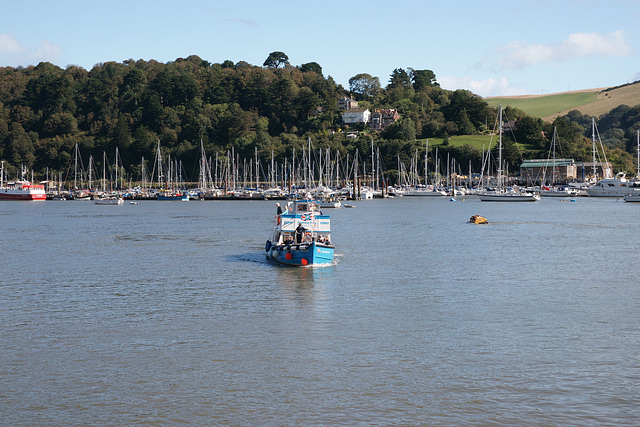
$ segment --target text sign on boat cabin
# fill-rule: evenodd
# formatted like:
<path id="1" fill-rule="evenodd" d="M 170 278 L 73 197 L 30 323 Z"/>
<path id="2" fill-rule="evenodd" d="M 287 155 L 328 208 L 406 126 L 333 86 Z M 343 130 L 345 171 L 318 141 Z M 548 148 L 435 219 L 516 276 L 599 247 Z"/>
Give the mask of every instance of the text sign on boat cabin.
<path id="1" fill-rule="evenodd" d="M 300 224 L 307 229 L 319 232 L 330 232 L 330 217 L 324 215 L 305 214 L 301 215 L 281 215 L 281 230 L 284 231 L 293 232 Z"/>

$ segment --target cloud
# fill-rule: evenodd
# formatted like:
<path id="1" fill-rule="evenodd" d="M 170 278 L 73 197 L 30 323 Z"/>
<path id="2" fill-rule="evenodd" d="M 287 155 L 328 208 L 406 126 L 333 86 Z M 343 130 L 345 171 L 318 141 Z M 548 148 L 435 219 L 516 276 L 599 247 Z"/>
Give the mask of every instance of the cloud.
<path id="1" fill-rule="evenodd" d="M 25 46 L 12 36 L 5 34 L 0 34 L 0 66 L 19 66 L 34 65 L 46 61 L 54 63 L 63 57 L 62 47 L 45 40 L 41 41 L 39 47 L 31 48 Z"/>
<path id="2" fill-rule="evenodd" d="M 502 95 L 523 95 L 527 93 L 525 90 L 511 85 L 506 77 L 502 77 L 498 79 L 475 80 L 469 77 L 464 77 L 460 78 L 454 77 L 439 77 L 438 80 L 442 88 L 449 90 L 466 89 L 474 93 L 483 97 Z"/>
<path id="3" fill-rule="evenodd" d="M 573 59 L 591 56 L 609 57 L 614 56 L 629 56 L 634 52 L 626 42 L 622 31 L 616 31 L 606 35 L 595 33 L 573 33 L 563 42 L 546 45 L 540 44 L 528 44 L 518 41 L 499 47 L 490 57 L 495 57 L 495 63 L 500 70 L 511 69 L 519 70 L 529 66 L 544 62 L 551 63 L 559 63 Z"/>

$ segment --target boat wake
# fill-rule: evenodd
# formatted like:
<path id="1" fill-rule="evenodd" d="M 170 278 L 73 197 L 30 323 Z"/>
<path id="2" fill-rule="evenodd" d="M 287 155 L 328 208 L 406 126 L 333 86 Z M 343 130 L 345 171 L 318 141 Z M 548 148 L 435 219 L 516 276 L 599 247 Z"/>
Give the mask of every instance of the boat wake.
<path id="1" fill-rule="evenodd" d="M 251 253 L 239 254 L 229 255 L 229 260 L 235 262 L 250 262 L 262 264 L 271 264 L 268 259 L 263 251 L 263 253 Z"/>
<path id="2" fill-rule="evenodd" d="M 114 239 L 119 241 L 132 242 L 144 242 L 167 241 L 185 241 L 200 245 L 213 246 L 223 246 L 228 243 L 224 241 L 215 242 L 212 238 L 204 236 L 198 236 L 179 234 L 123 234 L 121 235 L 115 235 Z"/>

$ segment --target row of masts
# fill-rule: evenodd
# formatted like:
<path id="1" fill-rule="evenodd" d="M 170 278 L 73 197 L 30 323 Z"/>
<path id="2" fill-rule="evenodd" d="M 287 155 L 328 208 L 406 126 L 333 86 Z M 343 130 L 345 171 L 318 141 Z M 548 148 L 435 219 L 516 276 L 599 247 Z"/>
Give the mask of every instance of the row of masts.
<path id="1" fill-rule="evenodd" d="M 352 159 L 348 154 L 344 160 L 338 150 L 334 154 L 328 149 L 311 150 L 311 139 L 299 155 L 294 149 L 290 157 L 281 162 L 277 162 L 272 152 L 270 164 L 267 168 L 260 159 L 256 148 L 252 159 L 241 159 L 233 148 L 224 155 L 216 153 L 214 157 L 207 157 L 202 141 L 197 187 L 201 189 L 223 189 L 226 193 L 242 189 L 274 188 L 293 189 L 341 188 L 365 183 L 376 191 L 388 186 L 384 173 L 379 150 L 371 140 L 370 161 L 359 155 L 357 148 Z M 149 170 L 145 158 L 141 159 L 139 173 L 134 183 L 133 174 L 126 174 L 117 147 L 111 166 L 106 152 L 103 152 L 102 173 L 98 178 L 96 163 L 90 154 L 86 170 L 77 143 L 73 155 L 73 189 L 98 189 L 104 192 L 124 190 L 135 185 L 145 189 L 177 190 L 186 186 L 186 174 L 181 160 L 163 157 L 161 146 L 158 141 L 153 167 Z M 417 150 L 408 167 L 397 156 L 398 187 L 416 188 L 422 186 L 447 187 L 458 185 L 473 186 L 479 184 L 488 185 L 493 176 L 491 169 L 491 148 L 483 148 L 482 161 L 480 179 L 472 180 L 471 160 L 466 175 L 462 170 L 462 166 L 447 155 L 445 171 L 441 171 L 440 160 L 437 147 L 435 151 L 433 171 L 429 170 L 429 144 L 426 140 L 423 164 L 419 159 Z M 498 126 L 497 184 L 501 185 L 502 177 L 508 174 L 508 167 L 502 160 L 502 126 Z M 593 152 L 593 176 L 596 176 L 596 161 L 600 159 L 596 146 L 597 128 L 594 120 L 592 124 Z M 557 133 L 554 128 L 552 144 L 552 157 L 555 163 Z M 637 171 L 640 176 L 640 131 L 638 131 L 638 156 Z M 552 182 L 556 181 L 554 162 L 552 169 Z M 47 170 L 47 181 L 55 183 L 55 176 L 51 180 Z M 63 180 L 60 172 L 58 187 L 62 185 Z M 497 123 L 502 123 L 501 108 Z M 64 181 L 69 183 L 69 169 Z"/>
<path id="2" fill-rule="evenodd" d="M 371 171 L 367 173 L 367 162 L 360 158 L 357 149 L 354 157 L 346 156 L 346 160 L 342 159 L 339 151 L 332 153 L 329 149 L 313 151 L 310 140 L 307 148 L 303 148 L 300 156 L 294 150 L 290 158 L 278 163 L 272 153 L 270 165 L 266 168 L 260 160 L 256 147 L 253 159 L 241 159 L 232 147 L 224 156 L 216 152 L 215 157 L 207 157 L 202 142 L 197 185 L 200 189 L 223 189 L 230 192 L 243 188 L 263 188 L 267 187 L 296 188 L 339 187 L 353 179 L 366 180 L 373 185 L 380 186 L 382 180 L 379 150 L 372 147 L 372 152 L 375 156 L 372 161 Z M 161 144 L 158 143 L 152 167 L 148 167 L 146 159 L 142 156 L 138 175 L 134 182 L 133 175 L 125 172 L 117 147 L 112 165 L 105 151 L 103 152 L 102 167 L 102 174 L 99 178 L 96 173 L 98 168 L 92 155 L 90 154 L 86 168 L 76 144 L 73 159 L 73 184 L 70 183 L 71 164 L 63 181 L 62 173 L 59 174 L 59 186 L 65 181 L 73 189 L 98 189 L 104 192 L 118 191 L 134 185 L 144 188 L 168 190 L 176 190 L 187 186 L 185 170 L 180 160 L 162 156 Z M 55 182 L 55 177 L 50 177 L 47 169 L 47 182 Z"/>

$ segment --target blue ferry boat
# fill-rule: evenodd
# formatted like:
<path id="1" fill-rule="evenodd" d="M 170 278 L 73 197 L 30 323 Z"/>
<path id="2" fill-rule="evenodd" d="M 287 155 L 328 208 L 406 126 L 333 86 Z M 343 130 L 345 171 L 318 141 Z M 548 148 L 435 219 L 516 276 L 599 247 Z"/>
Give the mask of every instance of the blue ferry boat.
<path id="1" fill-rule="evenodd" d="M 265 249 L 268 258 L 286 265 L 299 266 L 330 264 L 333 262 L 335 248 L 331 240 L 330 216 L 321 214 L 318 202 L 310 199 L 291 201 L 282 209 L 278 203 L 278 213 L 275 219 L 276 225 L 270 239 L 266 241 Z"/>

